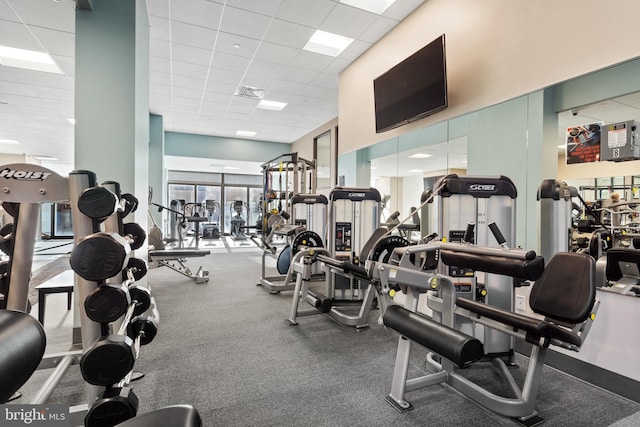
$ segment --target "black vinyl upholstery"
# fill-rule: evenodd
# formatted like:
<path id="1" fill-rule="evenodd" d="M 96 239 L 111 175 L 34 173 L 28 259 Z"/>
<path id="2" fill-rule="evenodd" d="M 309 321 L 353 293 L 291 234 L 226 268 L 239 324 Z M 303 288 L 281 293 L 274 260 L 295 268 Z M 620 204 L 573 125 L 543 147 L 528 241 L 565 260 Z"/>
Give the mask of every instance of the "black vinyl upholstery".
<path id="1" fill-rule="evenodd" d="M 540 338 L 555 339 L 577 346 L 581 345 L 582 338 L 570 330 L 557 324 L 577 324 L 582 322 L 590 316 L 595 300 L 596 289 L 595 282 L 595 261 L 589 254 L 569 253 L 558 253 L 552 257 L 542 275 L 533 285 L 530 295 L 530 306 L 534 312 L 546 316 L 545 320 L 522 315 L 466 299 L 458 298 L 456 302 L 457 306 L 468 310 L 475 314 L 489 318 L 521 330 L 525 331 L 529 342 L 536 343 Z"/>
<path id="2" fill-rule="evenodd" d="M 46 338 L 43 328 L 37 320 L 28 314 L 22 312 L 9 310 L 0 310 L 0 403 L 6 402 L 30 377 L 37 368 L 44 354 L 46 343 Z"/>
<path id="3" fill-rule="evenodd" d="M 607 260 L 605 274 L 608 281 L 618 281 L 624 276 L 620 266 L 619 262 L 635 264 L 640 266 L 640 251 L 636 249 L 618 248 L 613 248 L 607 251 Z"/>
<path id="4" fill-rule="evenodd" d="M 417 313 L 412 312 L 397 305 L 389 306 L 383 316 L 384 325 L 398 332 L 402 335 L 430 349 L 461 367 L 481 359 L 484 355 L 484 349 L 482 343 L 475 338 L 443 325 Z"/>
<path id="5" fill-rule="evenodd" d="M 588 318 L 595 302 L 596 289 L 595 282 L 595 260 L 589 255 L 578 253 L 563 252 L 555 254 L 550 260 L 541 277 L 536 281 L 531 290 L 530 297 L 530 307 L 535 312 L 556 320 L 576 324 L 582 322 Z"/>
<path id="6" fill-rule="evenodd" d="M 441 250 L 441 259 L 445 264 L 460 267 L 472 269 L 472 270 L 498 274 L 526 280 L 535 280 L 540 277 L 544 269 L 544 259 L 541 257 L 537 257 L 532 260 L 524 260 L 513 258 L 493 256 L 483 256 L 475 254 L 453 251 Z"/>
<path id="7" fill-rule="evenodd" d="M 201 417 L 195 408 L 189 405 L 172 405 L 142 414 L 137 416 L 117 425 L 117 427 L 156 427 L 160 426 L 181 427 L 198 427 L 202 426 Z"/>

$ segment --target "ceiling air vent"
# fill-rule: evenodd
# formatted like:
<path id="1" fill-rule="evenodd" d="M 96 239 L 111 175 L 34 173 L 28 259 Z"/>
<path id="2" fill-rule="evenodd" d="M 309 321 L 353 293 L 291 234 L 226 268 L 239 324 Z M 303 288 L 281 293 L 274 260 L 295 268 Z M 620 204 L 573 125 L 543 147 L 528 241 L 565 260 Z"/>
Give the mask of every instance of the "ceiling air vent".
<path id="1" fill-rule="evenodd" d="M 255 99 L 262 99 L 264 96 L 265 90 L 256 88 L 254 87 L 242 86 L 238 88 L 235 94 L 237 96 Z"/>

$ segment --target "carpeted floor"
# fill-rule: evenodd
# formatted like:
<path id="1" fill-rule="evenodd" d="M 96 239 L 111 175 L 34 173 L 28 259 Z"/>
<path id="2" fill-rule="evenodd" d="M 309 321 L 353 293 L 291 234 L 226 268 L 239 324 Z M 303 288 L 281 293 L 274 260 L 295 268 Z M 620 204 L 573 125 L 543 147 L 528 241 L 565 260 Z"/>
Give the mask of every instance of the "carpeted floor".
<path id="1" fill-rule="evenodd" d="M 298 326 L 289 326 L 284 323 L 291 305 L 291 291 L 271 295 L 257 285 L 260 272 L 260 252 L 254 248 L 239 252 L 215 251 L 208 257 L 189 260 L 188 264 L 195 271 L 200 263 L 209 269 L 211 281 L 207 284 L 198 284 L 166 268 L 149 270 L 149 282 L 160 312 L 160 331 L 155 341 L 142 349 L 135 369 L 145 371 L 146 377 L 134 384 L 142 412 L 170 404 L 187 403 L 197 407 L 207 426 L 505 426 L 517 425 L 511 420 L 486 411 L 453 390 L 443 386 L 435 386 L 408 393 L 415 410 L 400 414 L 384 401 L 391 384 L 397 336 L 377 324 L 378 310 L 371 311 L 371 328 L 359 332 L 340 325 L 324 315 L 301 317 Z M 639 412 L 640 405 L 584 383 L 550 368 L 545 368 L 536 409 L 549 426 L 606 426 Z M 52 403 L 76 404 L 83 401 L 84 386 L 77 367 L 73 367 L 52 397 Z M 477 379 L 495 387 L 499 384 L 491 365 L 480 364 L 472 368 Z M 425 350 L 417 349 L 412 356 L 413 371 L 419 373 L 423 365 Z M 524 366 L 516 371 L 516 378 L 523 378 L 527 358 L 519 357 L 517 362 Z"/>

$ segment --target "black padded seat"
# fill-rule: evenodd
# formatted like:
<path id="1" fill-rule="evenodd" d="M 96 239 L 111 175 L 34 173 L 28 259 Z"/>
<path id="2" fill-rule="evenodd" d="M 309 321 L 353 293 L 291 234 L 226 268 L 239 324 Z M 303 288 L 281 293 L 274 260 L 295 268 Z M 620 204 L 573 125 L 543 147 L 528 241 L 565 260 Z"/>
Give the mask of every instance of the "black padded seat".
<path id="1" fill-rule="evenodd" d="M 466 299 L 459 298 L 456 302 L 457 306 L 468 310 L 477 315 L 486 317 L 527 332 L 527 341 L 534 343 L 540 338 L 555 339 L 577 346 L 581 346 L 581 337 L 562 325 L 581 323 L 589 317 L 595 301 L 596 291 L 595 278 L 595 260 L 587 254 L 566 252 L 555 254 L 549 262 L 541 276 L 533 285 L 530 295 L 530 306 L 535 313 L 547 316 L 543 320 L 522 315 Z"/>
<path id="2" fill-rule="evenodd" d="M 533 255 L 532 259 L 519 259 L 507 257 L 495 256 L 488 256 L 448 250 L 441 250 L 441 259 L 446 264 L 469 269 L 512 277 L 525 280 L 537 280 L 543 273 L 545 266 L 543 257 Z"/>
<path id="3" fill-rule="evenodd" d="M 195 408 L 189 405 L 174 405 L 165 407 L 149 412 L 137 416 L 117 425 L 117 427 L 156 427 L 160 426 L 181 427 L 198 427 L 202 426 L 201 417 Z"/>
<path id="4" fill-rule="evenodd" d="M 206 256 L 211 254 L 210 250 L 179 249 L 174 249 L 168 250 L 164 249 L 162 250 L 155 250 L 149 251 L 149 256 L 154 257 L 163 258 L 178 258 L 197 257 L 201 257 Z"/>
<path id="5" fill-rule="evenodd" d="M 45 333 L 40 323 L 30 315 L 22 312 L 10 310 L 0 310 L 0 403 L 6 402 L 31 376 L 38 366 L 44 354 L 46 343 Z"/>

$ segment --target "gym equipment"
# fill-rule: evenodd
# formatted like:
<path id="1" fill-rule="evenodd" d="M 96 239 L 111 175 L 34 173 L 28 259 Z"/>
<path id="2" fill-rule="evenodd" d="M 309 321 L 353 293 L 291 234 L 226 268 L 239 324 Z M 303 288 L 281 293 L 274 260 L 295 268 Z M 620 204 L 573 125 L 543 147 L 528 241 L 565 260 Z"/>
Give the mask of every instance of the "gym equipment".
<path id="1" fill-rule="evenodd" d="M 43 328 L 37 320 L 28 314 L 17 311 L 7 310 L 0 310 L 0 355 L 0 404 L 9 401 L 14 394 L 29 378 L 37 368 L 44 354 L 46 343 L 46 338 Z"/>
<path id="2" fill-rule="evenodd" d="M 299 156 L 298 153 L 289 153 L 277 157 L 266 162 L 261 165 L 263 176 L 262 213 L 263 213 L 262 228 L 263 230 L 267 228 L 266 220 L 267 222 L 266 214 L 272 211 L 279 212 L 283 211 L 292 212 L 292 198 L 301 193 L 312 194 L 316 194 L 316 168 L 315 161 L 309 161 Z M 274 174 L 278 179 L 278 185 L 277 190 L 274 184 Z"/>
<path id="3" fill-rule="evenodd" d="M 192 271 L 185 263 L 188 258 L 199 257 L 203 257 L 212 253 L 208 250 L 169 249 L 167 250 L 153 250 L 148 253 L 150 262 L 152 263 L 157 262 L 158 266 L 165 266 L 183 275 L 184 276 L 194 280 L 197 284 L 209 282 L 209 271 L 200 266 L 194 275 Z"/>
<path id="4" fill-rule="evenodd" d="M 154 427 L 159 425 L 191 427 L 202 427 L 202 422 L 201 417 L 196 409 L 189 405 L 174 405 L 158 409 L 138 416 L 122 423 L 117 427 Z"/>
<path id="5" fill-rule="evenodd" d="M 313 233 L 302 239 L 305 243 L 296 246 L 296 253 L 292 261 L 292 270 L 297 274 L 293 300 L 289 317 L 285 322 L 290 326 L 297 325 L 297 317 L 322 313 L 326 313 L 335 320 L 342 324 L 360 329 L 368 327 L 368 314 L 376 294 L 376 286 L 364 266 L 365 259 L 369 262 L 386 262 L 395 248 L 408 246 L 409 242 L 404 237 L 396 235 L 386 235 L 387 229 L 381 228 L 376 230 L 369 240 L 364 246 L 360 264 L 356 264 L 349 260 L 339 260 L 331 257 L 329 251 L 323 248 L 321 239 Z M 341 306 L 330 298 L 313 284 L 311 272 L 315 263 L 322 263 L 328 271 L 341 275 L 350 279 L 357 280 L 368 285 L 365 295 L 359 307 L 355 306 L 358 310 L 356 314 L 350 314 Z M 299 306 L 301 302 L 308 303 L 313 308 L 306 310 L 301 310 Z"/>
<path id="6" fill-rule="evenodd" d="M 138 398 L 131 387 L 125 385 L 126 381 L 114 387 L 107 388 L 93 403 L 86 414 L 84 421 L 84 426 L 89 427 L 112 427 L 133 418 L 137 415 L 139 404 Z"/>
<path id="7" fill-rule="evenodd" d="M 219 239 L 221 235 L 219 227 L 220 221 L 220 205 L 217 201 L 213 200 L 205 200 L 205 207 L 207 214 L 207 222 L 203 223 L 202 238 L 205 239 Z"/>
<path id="8" fill-rule="evenodd" d="M 117 333 L 104 336 L 85 351 L 80 361 L 81 372 L 84 380 L 90 384 L 101 386 L 113 385 L 127 376 L 132 370 L 139 353 L 139 346 L 151 343 L 157 334 L 159 317 L 155 308 L 155 302 L 152 302 L 153 316 L 144 315 L 133 317 L 138 304 L 133 300 L 128 307 L 124 318 Z"/>
<path id="9" fill-rule="evenodd" d="M 139 286 L 129 281 L 119 284 L 105 284 L 101 285 L 85 299 L 84 306 L 87 315 L 92 321 L 103 323 L 110 323 L 115 321 L 125 314 L 130 305 L 134 304 L 133 315 L 136 316 L 141 314 L 149 309 L 152 303 L 151 293 L 148 288 Z"/>
<path id="10" fill-rule="evenodd" d="M 97 232 L 83 237 L 79 239 L 72 251 L 70 257 L 70 264 L 75 273 L 86 280 L 93 281 L 102 281 L 120 274 L 129 261 L 131 250 L 129 240 L 115 232 Z"/>
<path id="11" fill-rule="evenodd" d="M 246 219 L 247 215 L 245 203 L 241 200 L 236 200 L 230 204 L 230 234 L 233 240 L 245 240 L 249 238 L 245 233 L 246 223 Z"/>
<path id="12" fill-rule="evenodd" d="M 267 222 L 267 228 L 262 230 L 263 236 L 259 242 L 256 237 L 251 237 L 255 244 L 263 250 L 262 261 L 261 279 L 258 285 L 263 287 L 271 293 L 295 289 L 295 278 L 291 266 L 292 248 L 292 239 L 296 239 L 301 232 L 310 231 L 320 235 L 324 234 L 326 223 L 326 215 L 328 200 L 324 195 L 308 194 L 296 194 L 291 199 L 291 204 L 293 211 L 293 215 L 283 212 L 269 215 Z M 271 243 L 275 236 L 283 237 L 286 243 L 277 258 L 276 266 L 279 276 L 267 276 L 266 255 L 275 255 L 277 248 Z M 322 275 L 318 265 L 311 274 Z"/>
<path id="13" fill-rule="evenodd" d="M 370 269 L 371 275 L 379 281 L 383 324 L 400 334 L 391 390 L 386 400 L 400 411 L 411 410 L 412 406 L 405 396 L 408 392 L 434 384 L 446 383 L 485 408 L 505 416 L 513 417 L 525 425 L 535 425 L 541 421 L 535 411 L 534 406 L 547 348 L 552 345 L 578 352 L 588 333 L 598 307 L 595 282 L 595 260 L 586 254 L 557 253 L 545 267 L 543 259 L 531 251 L 506 251 L 501 248 L 480 247 L 467 244 L 434 242 L 394 250 L 388 263 L 378 263 Z M 500 357 L 490 358 L 504 377 L 512 394 L 517 397 L 509 398 L 495 394 L 459 374 L 457 368 L 473 369 L 473 363 L 488 356 L 480 340 L 456 328 L 456 317 L 462 317 L 486 328 L 495 329 L 533 345 L 529 366 L 523 388 L 519 388 Z M 530 317 L 458 296 L 454 278 L 422 269 L 418 260 L 425 258 L 429 253 L 439 253 L 443 263 L 469 269 L 535 281 L 531 291 L 530 308 L 541 317 Z M 411 346 L 415 342 L 432 351 L 427 357 L 428 374 L 415 378 L 408 377 Z M 435 315 L 431 319 L 417 313 L 418 296 L 426 292 L 428 305 Z M 394 305 L 390 297 L 399 290 L 406 294 L 404 306 Z"/>
<path id="14" fill-rule="evenodd" d="M 433 200 L 433 230 L 448 242 L 465 242 L 481 246 L 502 247 L 506 249 L 515 246 L 515 202 L 517 191 L 512 181 L 508 177 L 462 176 L 451 174 L 442 178 L 436 183 Z M 443 264 L 439 272 L 454 278 L 454 282 L 459 298 L 482 301 L 488 305 L 510 311 L 514 311 L 515 301 L 514 287 L 520 284 L 509 277 L 462 268 L 454 264 L 447 266 Z M 510 360 L 514 357 L 513 339 L 506 334 L 491 329 L 474 331 L 473 323 L 465 319 L 458 319 L 457 328 L 472 336 L 477 336 L 483 344 L 486 352 L 491 355 L 502 355 Z"/>
<path id="15" fill-rule="evenodd" d="M 297 325 L 297 317 L 319 313 L 316 309 L 318 301 L 330 301 L 330 309 L 327 314 L 339 323 L 359 329 L 368 327 L 368 315 L 377 291 L 368 278 L 360 273 L 363 268 L 364 261 L 368 259 L 376 242 L 389 232 L 384 228 L 378 228 L 380 197 L 379 192 L 373 188 L 357 188 L 337 187 L 331 191 L 329 199 L 329 229 L 328 248 L 321 250 L 312 247 L 293 258 L 291 267 L 297 275 L 290 315 L 286 322 L 290 325 Z M 325 267 L 324 290 L 311 289 L 312 269 L 316 261 L 321 261 Z M 311 302 L 313 309 L 305 311 L 299 310 L 299 302 Z M 329 305 L 323 302 L 321 305 L 325 310 Z"/>
<path id="16" fill-rule="evenodd" d="M 606 256 L 605 273 L 606 281 L 598 284 L 605 285 L 600 289 L 612 292 L 633 296 L 640 296 L 640 251 L 636 249 L 624 248 L 613 248 L 607 251 Z M 600 267 L 597 263 L 596 268 Z"/>

